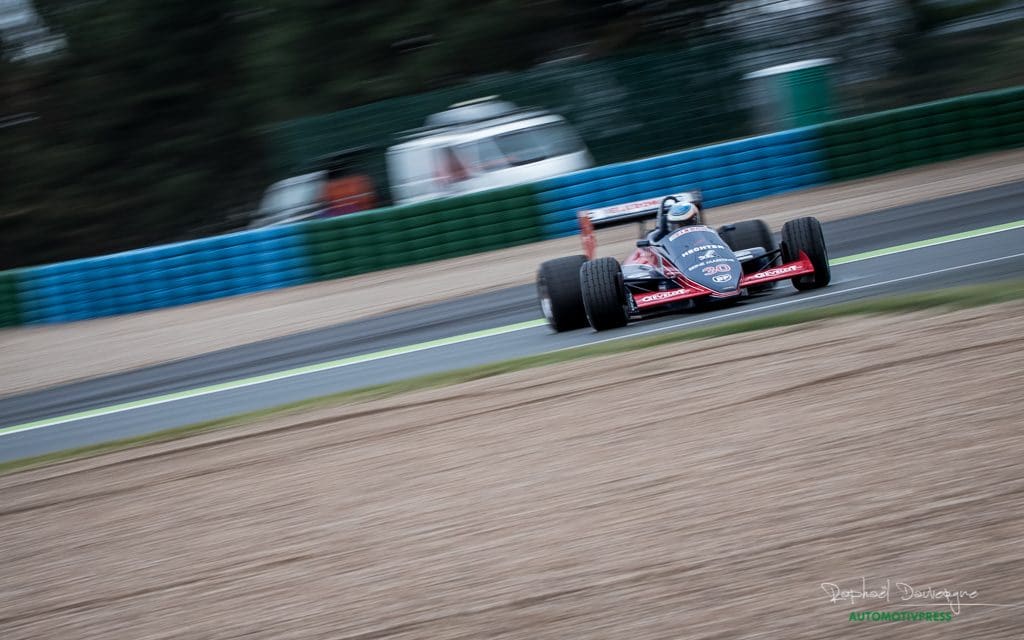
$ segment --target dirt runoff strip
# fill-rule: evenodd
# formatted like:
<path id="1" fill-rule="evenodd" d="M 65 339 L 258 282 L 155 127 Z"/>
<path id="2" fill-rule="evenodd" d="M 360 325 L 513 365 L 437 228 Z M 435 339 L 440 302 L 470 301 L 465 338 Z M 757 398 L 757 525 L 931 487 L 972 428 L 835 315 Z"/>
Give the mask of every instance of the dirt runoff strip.
<path id="1" fill-rule="evenodd" d="M 608 638 L 1019 638 L 1024 624 L 1024 482 L 1019 471 L 1024 442 L 1020 419 L 1024 368 L 1024 302 L 954 312 L 847 318 L 570 362 L 376 401 L 280 416 L 260 423 L 0 477 L 1 637 L 7 640 L 38 638 L 303 638 L 345 639 Z M 851 621 L 864 611 L 929 614 L 938 621 Z M 861 591 L 863 576 L 870 591 L 890 585 L 891 596 L 831 602 L 832 589 Z M 938 589 L 965 593 L 955 614 Z M 917 588 L 908 601 L 897 582 Z"/>
<path id="2" fill-rule="evenodd" d="M 366 274 L 345 279 L 131 315 L 55 326 L 27 327 L 0 331 L 0 397 L 70 381 L 143 367 L 376 315 L 404 308 L 533 282 L 537 266 L 545 259 L 579 252 L 579 238 L 572 237 L 427 264 Z M 996 185 L 1024 180 L 1024 150 L 982 156 L 708 210 L 713 225 L 760 216 L 776 229 L 793 216 L 814 215 L 826 221 Z M 633 228 L 601 232 L 602 253 L 609 255 L 627 254 L 634 236 Z"/>

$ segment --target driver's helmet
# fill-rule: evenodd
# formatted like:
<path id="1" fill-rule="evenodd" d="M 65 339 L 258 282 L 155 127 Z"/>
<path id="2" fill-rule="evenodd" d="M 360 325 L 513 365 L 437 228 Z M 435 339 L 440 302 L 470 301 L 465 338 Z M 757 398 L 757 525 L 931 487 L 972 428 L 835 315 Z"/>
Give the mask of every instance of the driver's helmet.
<path id="1" fill-rule="evenodd" d="M 699 223 L 699 209 L 696 204 L 688 202 L 679 202 L 671 205 L 666 214 L 667 221 L 670 228 L 674 229 L 682 226 Z"/>

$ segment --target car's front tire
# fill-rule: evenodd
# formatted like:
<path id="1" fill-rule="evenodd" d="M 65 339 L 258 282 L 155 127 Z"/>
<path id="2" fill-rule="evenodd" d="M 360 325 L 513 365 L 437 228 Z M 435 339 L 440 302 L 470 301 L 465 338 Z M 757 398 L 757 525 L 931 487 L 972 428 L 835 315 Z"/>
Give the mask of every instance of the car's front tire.
<path id="1" fill-rule="evenodd" d="M 587 258 L 581 254 L 547 261 L 541 264 L 537 276 L 537 292 L 541 310 L 551 327 L 557 332 L 579 329 L 587 325 L 580 284 L 580 270 Z"/>
<path id="2" fill-rule="evenodd" d="M 620 265 L 616 259 L 608 257 L 586 262 L 580 270 L 580 283 L 586 316 L 591 326 L 598 331 L 626 326 L 628 319 L 626 290 Z"/>
<path id="3" fill-rule="evenodd" d="M 824 240 L 820 223 L 815 217 L 803 217 L 786 222 L 782 229 L 782 254 L 784 262 L 792 262 L 798 260 L 801 252 L 807 255 L 814 269 L 814 273 L 798 276 L 791 279 L 793 286 L 799 290 L 806 290 L 824 287 L 828 285 L 831 279 L 831 275 L 827 247 Z"/>

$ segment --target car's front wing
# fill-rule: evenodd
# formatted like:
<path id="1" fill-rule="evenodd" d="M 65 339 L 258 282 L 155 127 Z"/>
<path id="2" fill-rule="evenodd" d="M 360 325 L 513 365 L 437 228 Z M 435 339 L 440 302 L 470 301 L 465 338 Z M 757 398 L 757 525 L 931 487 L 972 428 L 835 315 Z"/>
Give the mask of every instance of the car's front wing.
<path id="1" fill-rule="evenodd" d="M 632 293 L 632 299 L 637 310 L 644 310 L 687 299 L 702 297 L 724 298 L 739 295 L 743 288 L 753 285 L 792 278 L 798 276 L 813 273 L 814 269 L 810 260 L 806 254 L 801 252 L 798 260 L 775 267 L 769 268 L 742 276 L 737 289 L 726 293 L 716 292 L 684 278 L 679 278 L 680 288 L 663 291 Z"/>

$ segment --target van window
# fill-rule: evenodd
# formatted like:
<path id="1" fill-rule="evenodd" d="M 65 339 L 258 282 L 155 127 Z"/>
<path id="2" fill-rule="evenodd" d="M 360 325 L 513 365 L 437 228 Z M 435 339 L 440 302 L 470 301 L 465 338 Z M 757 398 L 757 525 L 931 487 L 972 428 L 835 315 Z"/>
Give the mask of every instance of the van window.
<path id="1" fill-rule="evenodd" d="M 444 147 L 440 152 L 440 161 L 438 169 L 439 173 L 438 178 L 445 183 L 449 183 L 460 182 L 469 178 L 469 172 L 466 167 L 467 163 L 472 167 L 472 159 L 467 157 L 467 154 L 463 153 L 457 154 L 455 148 L 451 147 Z"/>
<path id="2" fill-rule="evenodd" d="M 510 166 L 504 154 L 493 138 L 486 138 L 457 145 L 457 152 L 460 158 L 464 159 L 466 164 L 474 174 L 481 174 L 506 168 Z"/>
<path id="3" fill-rule="evenodd" d="M 567 125 L 554 123 L 531 127 L 505 133 L 459 145 L 460 156 L 472 158 L 471 165 L 479 168 L 481 172 L 488 172 L 515 166 L 519 166 L 585 150 L 583 144 L 573 131 Z"/>

